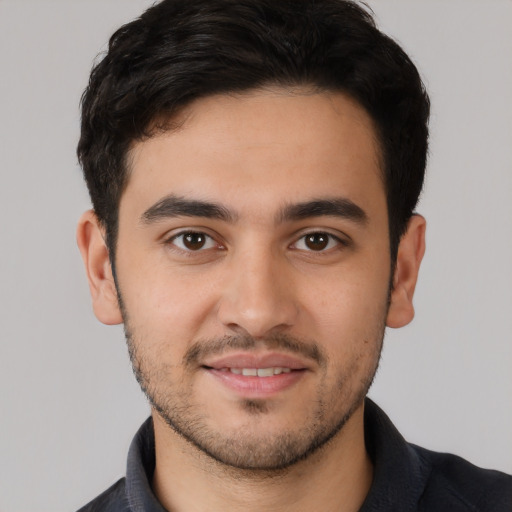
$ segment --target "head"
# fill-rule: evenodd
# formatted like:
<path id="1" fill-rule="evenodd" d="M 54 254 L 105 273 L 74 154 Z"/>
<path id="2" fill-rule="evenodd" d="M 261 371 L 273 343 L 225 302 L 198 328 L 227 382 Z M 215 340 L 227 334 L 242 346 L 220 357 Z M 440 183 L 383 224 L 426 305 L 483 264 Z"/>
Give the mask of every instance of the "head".
<path id="1" fill-rule="evenodd" d="M 159 3 L 149 9 L 138 19 L 122 27 L 111 37 L 108 52 L 91 73 L 90 82 L 82 98 L 82 123 L 78 154 L 96 214 L 104 227 L 112 263 L 115 264 L 119 202 L 130 176 L 128 154 L 133 144 L 163 131 L 178 129 L 180 112 L 197 99 L 220 94 L 238 93 L 271 86 L 307 88 L 311 91 L 343 92 L 365 109 L 373 121 L 381 158 L 381 169 L 387 200 L 391 262 L 395 261 L 398 245 L 419 198 L 423 183 L 427 153 L 429 100 L 415 66 L 396 43 L 377 29 L 370 14 L 354 1 L 334 0 L 285 0 L 278 2 L 270 0 L 193 0 L 173 0 Z"/>
<path id="2" fill-rule="evenodd" d="M 376 29 L 369 14 L 354 3 L 337 0 L 300 0 L 273 2 L 265 0 L 168 0 L 156 5 L 113 35 L 107 55 L 94 69 L 83 99 L 82 135 L 78 150 L 95 209 L 80 222 L 78 238 L 87 268 L 96 315 L 105 323 L 124 323 L 135 374 L 151 402 L 156 418 L 211 458 L 241 469 L 274 469 L 288 467 L 316 452 L 343 431 L 358 437 L 363 399 L 377 369 L 385 326 L 400 327 L 412 319 L 412 296 L 423 251 L 424 222 L 412 214 L 422 186 L 427 146 L 428 101 L 416 69 L 400 48 Z"/>

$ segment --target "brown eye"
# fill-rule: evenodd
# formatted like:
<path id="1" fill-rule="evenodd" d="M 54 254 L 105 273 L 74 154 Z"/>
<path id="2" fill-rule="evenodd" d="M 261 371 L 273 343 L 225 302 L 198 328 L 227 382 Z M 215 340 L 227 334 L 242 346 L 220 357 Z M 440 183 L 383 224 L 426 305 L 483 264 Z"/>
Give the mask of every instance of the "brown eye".
<path id="1" fill-rule="evenodd" d="M 208 235 L 204 233 L 200 232 L 185 232 L 175 236 L 171 240 L 172 244 L 182 250 L 189 251 L 198 251 L 215 247 L 215 241 Z"/>
<path id="2" fill-rule="evenodd" d="M 307 234 L 302 237 L 294 244 L 294 248 L 305 251 L 316 252 L 322 252 L 345 244 L 340 239 L 331 234 L 324 232 L 313 232 Z"/>
<path id="3" fill-rule="evenodd" d="M 197 250 L 201 249 L 205 245 L 206 237 L 201 233 L 188 233 L 183 236 L 183 242 L 186 247 L 191 250 Z"/>
<path id="4" fill-rule="evenodd" d="M 315 251 L 319 251 L 323 250 L 328 246 L 330 239 L 329 235 L 322 233 L 314 233 L 305 236 L 304 242 L 307 247 L 311 250 Z"/>

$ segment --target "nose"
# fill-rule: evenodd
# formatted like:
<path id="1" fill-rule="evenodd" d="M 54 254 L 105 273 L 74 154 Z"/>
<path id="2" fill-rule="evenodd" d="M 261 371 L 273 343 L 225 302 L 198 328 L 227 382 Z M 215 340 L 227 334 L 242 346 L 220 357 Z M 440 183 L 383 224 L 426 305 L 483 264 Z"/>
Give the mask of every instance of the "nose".
<path id="1" fill-rule="evenodd" d="M 218 320 L 232 332 L 248 334 L 255 338 L 261 338 L 287 329 L 296 323 L 299 311 L 294 294 L 294 287 L 291 270 L 284 257 L 273 254 L 270 249 L 254 251 L 247 251 L 232 258 L 223 287 L 223 291 L 218 308 Z"/>

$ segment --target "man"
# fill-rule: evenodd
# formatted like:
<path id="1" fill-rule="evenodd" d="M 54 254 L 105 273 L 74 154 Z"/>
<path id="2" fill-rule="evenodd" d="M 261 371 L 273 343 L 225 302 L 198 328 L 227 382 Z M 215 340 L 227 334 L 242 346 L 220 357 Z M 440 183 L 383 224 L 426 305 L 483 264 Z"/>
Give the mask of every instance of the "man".
<path id="1" fill-rule="evenodd" d="M 381 410 L 365 398 L 378 366 L 385 327 L 402 327 L 413 319 L 412 299 L 424 248 L 425 220 L 413 212 L 423 183 L 427 149 L 429 102 L 416 69 L 398 45 L 377 30 L 370 15 L 355 3 L 338 0 L 215 0 L 165 0 L 113 34 L 107 55 L 95 68 L 83 98 L 82 131 L 78 152 L 94 207 L 79 220 L 78 241 L 85 262 L 96 316 L 106 324 L 124 323 L 134 373 L 152 405 L 152 417 L 141 428 L 129 450 L 127 476 L 81 510 L 137 511 L 242 510 L 511 510 L 512 478 L 497 472 L 481 470 L 454 456 L 438 454 L 407 444 Z"/>

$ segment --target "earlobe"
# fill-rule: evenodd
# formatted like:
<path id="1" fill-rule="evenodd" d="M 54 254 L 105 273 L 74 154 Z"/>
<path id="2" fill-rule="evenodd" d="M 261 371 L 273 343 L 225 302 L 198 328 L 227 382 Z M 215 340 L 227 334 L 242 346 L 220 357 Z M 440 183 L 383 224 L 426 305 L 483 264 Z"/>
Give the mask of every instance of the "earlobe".
<path id="1" fill-rule="evenodd" d="M 122 323 L 122 317 L 108 252 L 104 237 L 104 232 L 93 210 L 89 210 L 82 215 L 79 221 L 77 229 L 77 243 L 80 250 L 86 271 L 95 315 L 104 324 L 113 325 Z"/>
<path id="2" fill-rule="evenodd" d="M 420 266 L 425 250 L 425 239 L 426 221 L 421 215 L 413 215 L 409 222 L 407 230 L 401 239 L 398 250 L 396 266 L 393 281 L 393 288 L 391 292 L 390 303 L 386 322 L 387 326 L 395 328 L 402 327 L 411 322 L 414 316 L 413 297 Z"/>

